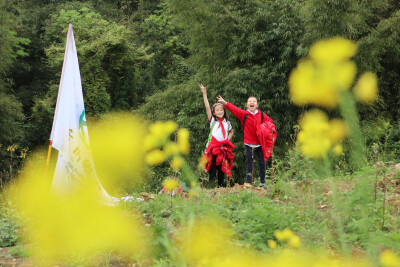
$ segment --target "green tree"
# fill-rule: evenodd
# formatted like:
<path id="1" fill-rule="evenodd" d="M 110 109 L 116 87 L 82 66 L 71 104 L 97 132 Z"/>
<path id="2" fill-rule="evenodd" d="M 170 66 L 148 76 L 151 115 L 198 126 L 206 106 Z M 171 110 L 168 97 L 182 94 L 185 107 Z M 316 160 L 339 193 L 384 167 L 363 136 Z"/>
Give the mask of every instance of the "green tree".
<path id="1" fill-rule="evenodd" d="M 169 88 L 165 92 L 152 96 L 140 111 L 147 114 L 158 114 L 163 117 L 175 118 L 181 126 L 189 128 L 192 134 L 192 164 L 195 164 L 202 153 L 208 133 L 207 121 L 201 101 L 201 96 L 197 83 L 201 82 L 207 86 L 211 103 L 219 93 L 227 100 L 243 108 L 248 96 L 257 96 L 260 100 L 260 109 L 273 118 L 279 132 L 278 147 L 284 147 L 284 140 L 288 137 L 297 118 L 299 111 L 290 104 L 287 95 L 287 78 L 290 71 L 295 65 L 298 58 L 296 51 L 302 31 L 302 21 L 297 15 L 298 1 L 195 1 L 169 0 L 168 4 L 172 10 L 174 24 L 182 29 L 184 38 L 188 40 L 190 56 L 186 62 L 198 71 L 188 82 Z M 235 151 L 235 172 L 239 180 L 245 177 L 243 164 L 244 160 L 244 150 L 241 144 L 242 136 L 239 122 L 231 117 L 236 133 L 233 140 L 238 145 Z M 162 100 L 169 103 L 171 107 L 163 105 L 164 111 L 160 115 L 159 104 Z M 171 101 L 173 95 L 178 95 L 179 109 Z"/>
<path id="2" fill-rule="evenodd" d="M 12 1 L 8 1 L 0 0 L 0 164 L 1 178 L 3 178 L 3 170 L 7 170 L 10 164 L 13 164 L 9 162 L 8 163 L 9 155 L 6 150 L 8 146 L 15 144 L 20 145 L 25 144 L 24 140 L 25 130 L 23 126 L 24 116 L 21 103 L 15 96 L 12 89 L 13 81 L 9 75 L 10 68 L 17 58 L 23 56 L 27 55 L 23 47 L 29 43 L 28 39 L 19 37 L 16 29 L 18 26 L 15 15 L 17 12 Z M 6 177 L 7 178 L 11 175 L 11 170 Z"/>
<path id="3" fill-rule="evenodd" d="M 359 40 L 359 56 L 356 58 L 360 65 L 361 72 L 368 70 L 376 72 L 379 78 L 379 100 L 377 106 L 363 107 L 363 111 L 364 118 L 374 119 L 378 116 L 382 116 L 392 121 L 397 121 L 400 116 L 400 111 L 398 107 L 400 106 L 400 97 L 399 93 L 400 83 L 400 74 L 398 70 L 400 69 L 400 7 L 389 17 L 381 20 L 375 28 L 366 36 Z"/>
<path id="4" fill-rule="evenodd" d="M 128 109 L 136 103 L 140 98 L 140 92 L 135 91 L 134 84 L 134 80 L 139 75 L 138 70 L 141 63 L 147 59 L 145 49 L 135 46 L 130 39 L 131 35 L 127 28 L 122 25 L 107 21 L 101 18 L 99 14 L 88 8 L 82 8 L 78 10 L 71 9 L 67 10 L 62 9 L 58 12 L 52 15 L 46 23 L 44 38 L 50 46 L 45 50 L 50 68 L 56 78 L 54 82 L 58 82 L 64 54 L 65 38 L 69 23 L 74 24 L 74 32 L 80 65 L 83 89 L 86 107 L 88 114 L 97 114 L 109 111 L 111 109 Z"/>

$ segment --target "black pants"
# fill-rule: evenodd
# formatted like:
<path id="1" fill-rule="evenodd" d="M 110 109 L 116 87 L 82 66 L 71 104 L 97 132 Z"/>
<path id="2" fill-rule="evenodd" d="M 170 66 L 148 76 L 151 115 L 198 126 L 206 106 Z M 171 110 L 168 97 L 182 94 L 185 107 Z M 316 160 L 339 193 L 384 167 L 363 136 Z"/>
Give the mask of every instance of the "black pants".
<path id="1" fill-rule="evenodd" d="M 246 182 L 252 184 L 253 182 L 253 163 L 254 155 L 258 156 L 257 157 L 259 168 L 260 183 L 265 183 L 266 168 L 266 164 L 265 164 L 263 152 L 261 146 L 254 148 L 251 147 L 247 145 L 245 145 L 246 157 Z"/>
<path id="2" fill-rule="evenodd" d="M 217 172 L 218 172 L 218 186 L 223 187 L 221 186 L 225 186 L 224 175 L 224 174 L 221 168 L 222 166 L 222 164 L 217 166 L 216 163 L 216 157 L 214 154 L 212 158 L 212 163 L 209 170 L 209 179 L 210 181 L 214 180 Z"/>

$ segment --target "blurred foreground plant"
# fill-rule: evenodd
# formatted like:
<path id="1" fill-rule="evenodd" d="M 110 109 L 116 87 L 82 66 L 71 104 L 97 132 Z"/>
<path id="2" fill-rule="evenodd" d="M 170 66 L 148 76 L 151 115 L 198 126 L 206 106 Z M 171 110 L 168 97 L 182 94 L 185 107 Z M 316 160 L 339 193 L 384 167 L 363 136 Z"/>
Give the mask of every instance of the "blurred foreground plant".
<path id="1" fill-rule="evenodd" d="M 330 39 L 318 41 L 310 47 L 308 59 L 301 60 L 298 65 L 292 72 L 289 79 L 290 97 L 292 102 L 299 106 L 314 105 L 326 108 L 334 108 L 338 106 L 345 122 L 337 119 L 328 125 L 327 116 L 321 111 L 315 111 L 305 114 L 300 124 L 301 129 L 297 139 L 300 145 L 300 151 L 306 155 L 315 158 L 324 158 L 331 149 L 337 152 L 341 152 L 341 147 L 337 143 L 346 137 L 348 132 L 352 158 L 355 167 L 360 168 L 366 163 L 366 158 L 364 146 L 364 139 L 360 128 L 358 116 L 353 95 L 348 92 L 353 84 L 357 69 L 356 65 L 351 59 L 357 51 L 357 46 L 353 41 L 338 37 Z M 371 103 L 377 99 L 377 78 L 375 74 L 368 72 L 361 75 L 354 89 L 354 94 L 360 102 Z"/>
<path id="2" fill-rule="evenodd" d="M 278 266 L 280 267 L 289 266 L 360 266 L 367 267 L 372 265 L 362 259 L 354 258 L 343 258 L 339 256 L 330 256 L 326 252 L 318 251 L 309 252 L 300 247 L 301 242 L 300 238 L 288 229 L 280 231 L 276 231 L 276 238 L 286 245 L 278 248 L 276 242 L 271 240 L 268 242 L 275 250 L 271 253 L 261 253 L 251 249 L 239 245 L 235 238 L 235 234 L 232 228 L 218 217 L 212 216 L 205 217 L 193 217 L 180 228 L 176 234 L 171 252 L 174 262 L 184 266 Z"/>
<path id="3" fill-rule="evenodd" d="M 319 176 L 330 180 L 330 193 L 332 200 L 331 218 L 334 223 L 336 233 L 335 237 L 338 247 L 342 253 L 350 254 L 349 241 L 346 237 L 346 219 L 350 215 L 343 213 L 344 209 L 352 210 L 354 203 L 348 202 L 349 207 L 344 206 L 344 198 L 340 196 L 337 184 L 333 179 L 331 172 L 331 159 L 329 155 L 330 151 L 336 154 L 343 154 L 341 143 L 348 137 L 350 148 L 351 161 L 354 169 L 361 172 L 367 163 L 364 136 L 361 130 L 355 98 L 361 102 L 368 104 L 375 102 L 378 96 L 378 87 L 377 76 L 370 72 L 362 73 L 357 81 L 353 81 L 357 72 L 357 67 L 351 59 L 356 53 L 357 49 L 355 42 L 339 37 L 330 39 L 321 40 L 312 45 L 309 50 L 309 58 L 299 61 L 298 65 L 292 72 L 289 79 L 290 97 L 294 105 L 303 106 L 313 105 L 331 109 L 337 107 L 343 119 L 329 119 L 325 112 L 315 109 L 306 112 L 300 120 L 300 131 L 297 136 L 298 147 L 300 152 L 304 155 L 315 159 L 320 163 L 323 174 Z M 368 197 L 372 192 L 365 190 L 359 192 L 364 203 L 358 203 L 355 205 L 366 205 Z M 364 211 L 358 221 L 368 221 L 368 213 Z M 366 223 L 363 227 L 364 232 L 370 231 Z M 364 183 L 365 178 L 357 183 Z M 353 87 L 353 94 L 349 91 Z"/>
<path id="4" fill-rule="evenodd" d="M 128 214 L 121 208 L 117 206 L 105 206 L 100 202 L 96 187 L 89 182 L 81 184 L 80 189 L 69 195 L 57 195 L 50 191 L 50 183 L 43 178 L 44 169 L 39 166 L 45 166 L 43 162 L 32 160 L 27 163 L 17 182 L 10 187 L 9 196 L 21 218 L 24 227 L 22 232 L 24 241 L 30 244 L 30 253 L 37 264 L 56 264 L 72 258 L 79 260 L 87 265 L 94 264 L 94 255 L 106 254 L 111 251 L 125 255 L 134 255 L 145 256 L 149 251 L 150 234 L 137 215 Z"/>

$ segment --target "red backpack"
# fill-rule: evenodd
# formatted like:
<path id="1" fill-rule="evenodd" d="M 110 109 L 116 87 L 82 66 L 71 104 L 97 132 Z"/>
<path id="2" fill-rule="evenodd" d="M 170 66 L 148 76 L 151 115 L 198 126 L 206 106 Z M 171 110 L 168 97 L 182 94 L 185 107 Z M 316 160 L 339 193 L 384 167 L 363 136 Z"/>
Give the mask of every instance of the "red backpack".
<path id="1" fill-rule="evenodd" d="M 265 114 L 266 117 L 267 118 L 265 122 L 263 122 L 264 115 L 263 117 L 262 113 L 263 115 L 264 113 L 260 111 L 261 113 L 261 124 L 259 126 L 256 133 L 261 145 L 264 156 L 264 161 L 265 161 L 271 156 L 276 139 L 277 135 L 276 129 L 272 119 L 270 118 Z M 246 114 L 243 121 L 242 128 L 243 129 L 244 129 L 244 125 L 248 114 Z"/>

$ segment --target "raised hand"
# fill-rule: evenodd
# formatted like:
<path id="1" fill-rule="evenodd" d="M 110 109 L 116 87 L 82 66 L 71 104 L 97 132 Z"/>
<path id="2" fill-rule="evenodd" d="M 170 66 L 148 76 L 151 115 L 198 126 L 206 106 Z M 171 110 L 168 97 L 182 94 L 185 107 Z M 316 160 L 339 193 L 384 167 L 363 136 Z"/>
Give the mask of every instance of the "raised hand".
<path id="1" fill-rule="evenodd" d="M 199 84 L 199 86 L 201 90 L 202 93 L 205 94 L 207 93 L 206 88 L 202 85 L 204 84 Z"/>
<path id="2" fill-rule="evenodd" d="M 209 121 L 211 120 L 212 116 L 212 114 L 210 106 L 208 101 L 206 88 L 205 88 L 203 84 L 199 84 L 200 89 L 203 94 L 203 99 L 206 110 L 207 116 Z"/>
<path id="3" fill-rule="evenodd" d="M 217 98 L 218 102 L 224 105 L 228 104 L 227 103 L 222 97 L 223 96 L 218 95 Z"/>

